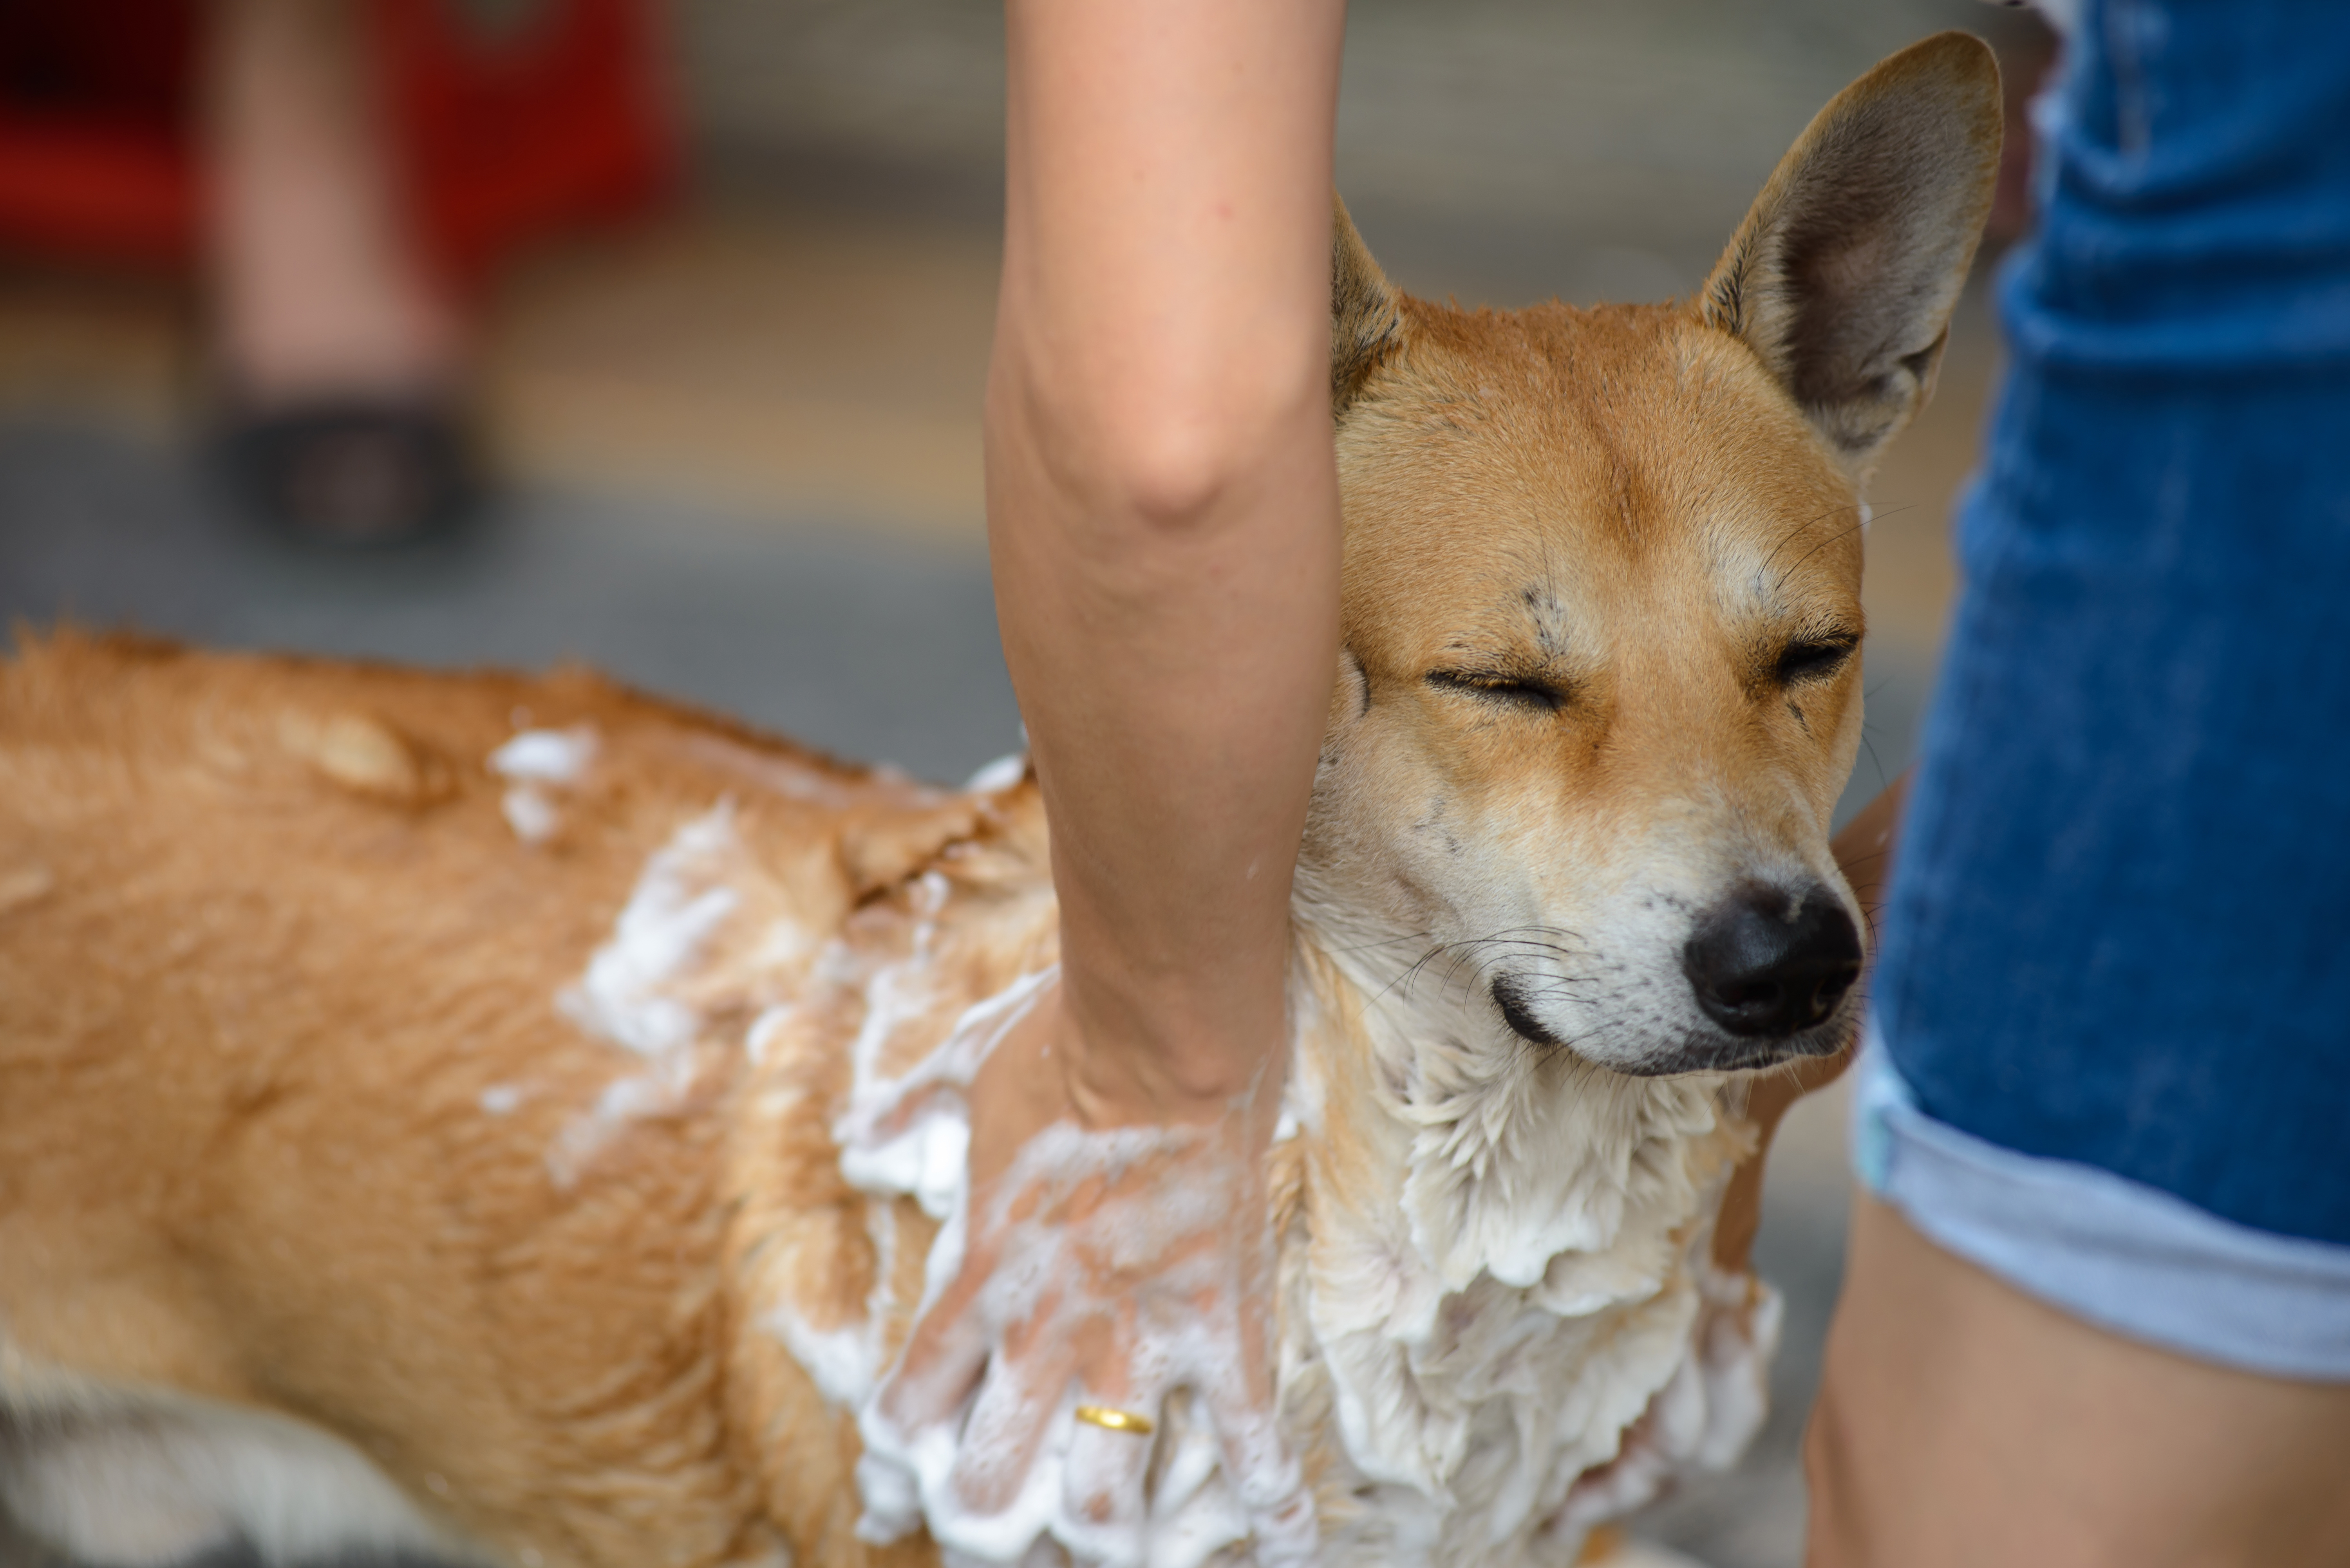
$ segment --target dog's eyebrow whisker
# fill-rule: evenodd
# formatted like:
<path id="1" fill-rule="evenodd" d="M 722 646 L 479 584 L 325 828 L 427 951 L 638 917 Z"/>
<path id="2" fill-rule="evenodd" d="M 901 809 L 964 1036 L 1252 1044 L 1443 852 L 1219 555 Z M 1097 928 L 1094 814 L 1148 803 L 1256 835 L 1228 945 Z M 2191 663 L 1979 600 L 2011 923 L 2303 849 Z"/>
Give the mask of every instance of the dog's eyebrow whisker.
<path id="1" fill-rule="evenodd" d="M 1570 961 L 1578 955 L 1577 950 L 1551 944 L 1524 941 L 1499 944 L 1518 953 L 1540 956 L 1547 955 L 1563 961 Z"/>
<path id="2" fill-rule="evenodd" d="M 1773 592 L 1784 582 L 1786 576 L 1819 548 L 1885 519 L 1917 510 L 1917 504 L 1911 503 L 1877 512 L 1864 505 L 1856 508 L 1862 514 L 1853 525 L 1832 535 L 1790 566 L 1773 584 Z M 1815 516 L 1792 529 L 1764 561 L 1761 569 L 1765 571 L 1781 550 L 1797 535 L 1825 518 L 1848 508 L 1835 507 Z"/>
<path id="3" fill-rule="evenodd" d="M 1864 519 L 1823 539 L 1791 563 L 1772 584 L 1771 593 L 1775 596 L 1783 586 L 1790 576 L 1821 550 L 1861 530 L 1867 525 L 1867 520 Z"/>
<path id="4" fill-rule="evenodd" d="M 1554 953 L 1565 957 L 1576 949 L 1588 946 L 1578 934 L 1562 928 L 1537 925 L 1506 929 L 1463 945 L 1513 948 Z"/>
<path id="5" fill-rule="evenodd" d="M 1757 576 L 1767 571 L 1781 551 L 1804 532 L 1825 519 L 1840 512 L 1852 511 L 1861 512 L 1865 526 L 1869 515 L 1860 504 L 1856 503 L 1847 505 L 1838 505 L 1814 515 L 1790 527 L 1772 551 L 1756 568 Z"/>
<path id="6" fill-rule="evenodd" d="M 1410 987 L 1429 963 L 1443 950 L 1440 947 L 1431 949 L 1419 960 L 1407 968 L 1387 990 L 1399 991 L 1407 1001 L 1410 993 Z"/>
<path id="7" fill-rule="evenodd" d="M 1410 978 L 1416 972 L 1418 966 L 1417 962 L 1402 971 L 1367 1000 L 1369 1005 L 1382 1005 L 1390 993 L 1407 986 Z"/>
<path id="8" fill-rule="evenodd" d="M 1545 978 L 1540 983 L 1540 988 L 1547 992 L 1575 996 L 1574 987 L 1596 983 L 1596 976 L 1565 976 L 1555 978 Z"/>

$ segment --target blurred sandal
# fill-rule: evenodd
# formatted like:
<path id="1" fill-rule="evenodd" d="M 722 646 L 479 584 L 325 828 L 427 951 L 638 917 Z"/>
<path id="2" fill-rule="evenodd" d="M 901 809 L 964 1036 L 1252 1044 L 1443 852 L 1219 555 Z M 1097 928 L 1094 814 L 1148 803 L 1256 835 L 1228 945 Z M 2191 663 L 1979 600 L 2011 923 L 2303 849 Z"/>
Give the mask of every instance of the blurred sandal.
<path id="1" fill-rule="evenodd" d="M 339 546 L 385 546 L 417 541 L 452 532 L 477 507 L 484 489 L 466 420 L 454 398 L 356 395 L 319 399 L 230 414 L 214 439 L 224 479 L 244 509 L 277 533 L 300 540 Z"/>

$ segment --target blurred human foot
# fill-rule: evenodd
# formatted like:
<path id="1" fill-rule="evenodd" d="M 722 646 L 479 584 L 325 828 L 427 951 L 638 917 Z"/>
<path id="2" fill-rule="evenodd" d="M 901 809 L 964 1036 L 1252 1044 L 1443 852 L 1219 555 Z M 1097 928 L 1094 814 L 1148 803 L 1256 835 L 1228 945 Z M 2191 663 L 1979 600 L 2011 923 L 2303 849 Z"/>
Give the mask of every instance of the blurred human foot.
<path id="1" fill-rule="evenodd" d="M 457 309 L 435 278 L 403 210 L 395 160 L 367 56 L 366 17 L 353 0 L 213 0 L 207 108 L 219 447 L 226 475 L 245 504 L 270 522 L 302 535 L 342 544 L 393 542 L 442 529 L 461 516 L 479 490 L 463 410 L 463 334 Z"/>

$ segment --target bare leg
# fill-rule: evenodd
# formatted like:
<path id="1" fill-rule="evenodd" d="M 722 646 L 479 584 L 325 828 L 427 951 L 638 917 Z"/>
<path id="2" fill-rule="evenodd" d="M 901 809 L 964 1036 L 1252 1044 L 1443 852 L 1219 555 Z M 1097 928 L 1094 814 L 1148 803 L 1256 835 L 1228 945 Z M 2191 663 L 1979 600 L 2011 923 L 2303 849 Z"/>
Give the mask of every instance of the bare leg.
<path id="1" fill-rule="evenodd" d="M 209 129 L 215 295 L 221 348 L 241 394 L 264 405 L 327 393 L 421 390 L 443 385 L 458 367 L 456 316 L 432 284 L 401 215 L 395 174 L 362 49 L 361 19 L 352 0 L 213 0 Z"/>
<path id="2" fill-rule="evenodd" d="M 1864 1197 L 1856 1207 L 1848 1269 L 1805 1452 L 1813 1501 L 1808 1561 L 1815 1568 L 2332 1568 L 2350 1561 L 2350 1386 L 2293 1384 L 2186 1359 L 2103 1332 L 2044 1305 L 1924 1241 L 1890 1209 Z"/>
<path id="3" fill-rule="evenodd" d="M 398 174 L 365 52 L 364 15 L 358 0 L 213 0 L 205 121 L 211 194 L 211 242 L 219 373 L 239 426 L 231 449 L 252 501 L 302 532 L 349 539 L 390 537 L 416 530 L 448 503 L 463 462 L 449 410 L 461 367 L 461 325 L 404 220 Z"/>

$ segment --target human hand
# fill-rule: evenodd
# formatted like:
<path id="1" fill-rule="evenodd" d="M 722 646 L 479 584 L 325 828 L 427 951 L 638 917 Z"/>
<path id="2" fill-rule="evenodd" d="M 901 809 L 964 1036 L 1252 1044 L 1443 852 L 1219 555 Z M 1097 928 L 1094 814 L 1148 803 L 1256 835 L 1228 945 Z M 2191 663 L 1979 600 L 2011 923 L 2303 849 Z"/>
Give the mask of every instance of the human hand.
<path id="1" fill-rule="evenodd" d="M 1222 1542 L 1251 1536 L 1259 1565 L 1311 1562 L 1316 1539 L 1311 1501 L 1275 1428 L 1272 1376 L 1274 1250 L 1264 1184 L 1265 1153 L 1278 1112 L 1279 1083 L 1261 1084 L 1210 1121 L 1146 1122 L 1081 1086 L 1083 1045 L 1055 989 L 1008 1027 L 970 1080 L 971 1189 L 933 1261 L 930 1294 L 903 1354 L 863 1414 L 868 1456 L 858 1473 L 872 1523 L 910 1527 L 916 1510 L 950 1551 L 992 1562 L 1016 1563 L 1046 1533 L 1082 1562 L 1139 1565 L 1180 1500 L 1146 1495 L 1154 1449 L 1179 1436 L 1111 1430 L 1076 1418 L 1080 1404 L 1136 1414 L 1164 1430 L 1170 1396 L 1181 1389 L 1208 1430 L 1185 1433 L 1180 1462 L 1161 1463 L 1162 1493 L 1180 1472 L 1221 1467 L 1222 1498 L 1189 1509 L 1181 1526 L 1201 1558 Z M 1176 1484 L 1199 1504 L 1207 1476 Z"/>

